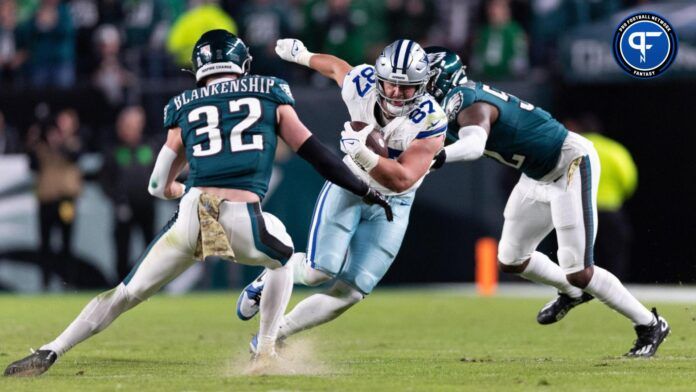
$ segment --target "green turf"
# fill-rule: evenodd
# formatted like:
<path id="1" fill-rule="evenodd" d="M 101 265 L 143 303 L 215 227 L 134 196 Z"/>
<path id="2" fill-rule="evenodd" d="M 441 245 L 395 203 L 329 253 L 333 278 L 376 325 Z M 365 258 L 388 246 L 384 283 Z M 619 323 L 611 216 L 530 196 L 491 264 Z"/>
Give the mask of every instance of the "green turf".
<path id="1" fill-rule="evenodd" d="M 124 315 L 107 330 L 71 351 L 43 376 L 31 379 L 0 378 L 0 391 L 77 391 L 118 390 L 129 391 L 292 390 L 405 391 L 409 390 L 536 391 L 616 390 L 639 391 L 696 390 L 696 305 L 658 304 L 671 324 L 673 333 L 654 359 L 624 359 L 620 355 L 628 349 L 634 338 L 630 323 L 595 301 L 577 308 L 560 324 L 549 326 L 537 326 L 534 316 L 544 300 L 504 298 L 479 298 L 443 292 L 381 290 L 332 323 L 296 336 L 288 348 L 294 357 L 289 370 L 302 374 L 253 376 L 243 373 L 248 364 L 245 345 L 258 322 L 240 322 L 234 315 L 235 294 L 201 294 L 178 297 L 157 296 Z M 50 296 L 5 296 L 0 296 L 0 361 L 2 367 L 53 337 L 67 325 L 89 299 L 88 295 Z"/>

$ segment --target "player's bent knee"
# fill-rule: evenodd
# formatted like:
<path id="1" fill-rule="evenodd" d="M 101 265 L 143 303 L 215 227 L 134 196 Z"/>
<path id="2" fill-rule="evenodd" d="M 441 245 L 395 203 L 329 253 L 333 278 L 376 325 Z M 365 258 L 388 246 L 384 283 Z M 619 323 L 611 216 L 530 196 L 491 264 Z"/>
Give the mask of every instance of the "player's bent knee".
<path id="1" fill-rule="evenodd" d="M 578 270 L 584 268 L 583 259 L 583 254 L 581 250 L 571 247 L 566 246 L 558 248 L 557 254 L 558 262 L 561 268 L 568 273 L 569 271 L 573 272 Z"/>
<path id="2" fill-rule="evenodd" d="M 574 286 L 582 289 L 586 288 L 592 278 L 593 274 L 593 269 L 591 265 L 582 270 L 577 272 L 572 273 L 565 275 L 569 283 Z"/>
<path id="3" fill-rule="evenodd" d="M 98 333 L 108 326 L 111 322 L 121 314 L 143 301 L 129 294 L 127 287 L 121 283 L 116 287 L 97 295 L 85 308 L 77 318 L 86 322 L 90 326 L 90 334 Z"/>
<path id="4" fill-rule="evenodd" d="M 347 283 L 342 281 L 338 281 L 332 287 L 329 292 L 329 294 L 335 297 L 339 297 L 345 300 L 347 306 L 351 306 L 361 301 L 365 297 L 363 293 L 359 290 L 353 287 Z"/>
<path id="5" fill-rule="evenodd" d="M 524 271 L 528 263 L 531 256 L 531 252 L 524 252 L 521 247 L 512 245 L 505 241 L 501 241 L 498 251 L 498 260 L 500 272 L 518 274 Z"/>
<path id="6" fill-rule="evenodd" d="M 332 279 L 332 276 L 322 271 L 312 268 L 308 263 L 303 266 L 304 270 L 303 279 L 303 283 L 308 286 L 316 286 L 326 282 Z"/>
<path id="7" fill-rule="evenodd" d="M 520 264 L 507 264 L 502 261 L 499 258 L 498 262 L 499 268 L 501 272 L 513 274 L 519 274 L 523 272 L 526 268 L 529 262 L 529 257 Z"/>

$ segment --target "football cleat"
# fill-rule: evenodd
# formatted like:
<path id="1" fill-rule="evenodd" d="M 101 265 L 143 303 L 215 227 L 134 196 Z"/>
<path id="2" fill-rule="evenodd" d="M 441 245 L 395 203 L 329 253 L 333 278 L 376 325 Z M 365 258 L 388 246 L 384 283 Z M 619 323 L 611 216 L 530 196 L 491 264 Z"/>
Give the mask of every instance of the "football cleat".
<path id="1" fill-rule="evenodd" d="M 37 376 L 47 371 L 55 362 L 58 356 L 54 351 L 46 350 L 40 350 L 36 351 L 32 350 L 32 354 L 26 357 L 12 363 L 5 369 L 4 376 Z"/>
<path id="2" fill-rule="evenodd" d="M 583 293 L 581 297 L 577 298 L 573 298 L 564 293 L 559 292 L 559 296 L 555 299 L 547 303 L 539 312 L 537 316 L 537 320 L 539 324 L 545 325 L 554 323 L 564 318 L 571 309 L 594 298 L 591 294 Z"/>
<path id="3" fill-rule="evenodd" d="M 662 342 L 664 341 L 671 330 L 667 322 L 663 317 L 659 316 L 655 308 L 651 308 L 657 322 L 653 325 L 649 326 L 643 325 L 638 325 L 634 327 L 637 335 L 637 339 L 634 343 L 634 347 L 629 350 L 625 355 L 629 357 L 652 357 L 655 353 Z"/>
<path id="4" fill-rule="evenodd" d="M 239 297 L 236 305 L 237 315 L 241 320 L 246 321 L 251 319 L 259 312 L 261 296 L 264 286 L 265 269 L 258 278 L 245 287 Z"/>

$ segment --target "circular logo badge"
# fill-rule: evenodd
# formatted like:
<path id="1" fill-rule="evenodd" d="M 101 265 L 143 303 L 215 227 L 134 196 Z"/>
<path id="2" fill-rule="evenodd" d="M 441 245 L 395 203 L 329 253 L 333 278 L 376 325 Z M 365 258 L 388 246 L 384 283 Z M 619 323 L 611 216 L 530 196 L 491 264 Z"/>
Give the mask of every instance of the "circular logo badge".
<path id="1" fill-rule="evenodd" d="M 678 43 L 675 31 L 669 22 L 657 14 L 646 12 L 630 15 L 620 23 L 614 36 L 613 49 L 615 60 L 622 69 L 634 77 L 647 79 L 655 77 L 666 71 L 675 59 L 678 47 Z"/>

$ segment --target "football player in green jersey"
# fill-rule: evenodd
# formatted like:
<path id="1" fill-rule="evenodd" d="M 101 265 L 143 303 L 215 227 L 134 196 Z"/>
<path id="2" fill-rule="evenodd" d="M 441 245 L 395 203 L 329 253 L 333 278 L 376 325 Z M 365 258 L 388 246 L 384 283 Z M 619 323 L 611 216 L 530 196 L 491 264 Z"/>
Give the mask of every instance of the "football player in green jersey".
<path id="1" fill-rule="evenodd" d="M 302 123 L 293 109 L 294 100 L 286 82 L 276 78 L 248 74 L 251 58 L 243 41 L 225 30 L 211 30 L 201 36 L 193 50 L 192 61 L 198 88 L 186 91 L 172 98 L 165 108 L 164 125 L 168 132 L 167 139 L 158 156 L 149 184 L 150 194 L 165 199 L 181 198 L 178 211 L 149 246 L 133 270 L 117 287 L 95 297 L 60 336 L 25 358 L 11 364 L 5 371 L 5 376 L 36 375 L 44 372 L 62 355 L 75 345 L 104 329 L 120 315 L 148 298 L 198 260 L 214 255 L 244 264 L 266 266 L 266 290 L 260 305 L 261 316 L 258 357 L 273 359 L 279 319 L 283 314 L 292 289 L 292 268 L 283 266 L 293 254 L 293 243 L 280 219 L 261 211 L 260 203 L 267 189 L 278 136 L 328 180 L 360 197 L 366 204 L 376 204 L 384 208 L 388 220 L 392 219 L 391 208 L 383 196 L 352 174 L 339 158 L 318 141 Z M 186 186 L 174 180 L 188 162 L 190 174 Z"/>
<path id="2" fill-rule="evenodd" d="M 646 357 L 652 356 L 670 331 L 668 324 L 654 309 L 650 311 L 631 295 L 617 278 L 607 270 L 594 265 L 593 250 L 597 227 L 596 197 L 600 168 L 597 152 L 590 141 L 566 129 L 546 111 L 483 83 L 468 80 L 463 66 L 457 54 L 443 47 L 427 47 L 426 51 L 433 71 L 428 87 L 429 92 L 440 101 L 448 116 L 448 145 L 437 155 L 433 169 L 447 162 L 474 160 L 485 155 L 522 172 L 520 180 L 510 196 L 504 212 L 505 221 L 498 251 L 500 269 L 504 272 L 517 274 L 527 279 L 553 286 L 559 290 L 559 297 L 547 304 L 538 314 L 538 323 L 549 324 L 558 321 L 572 308 L 595 297 L 633 322 L 638 338 L 626 355 Z M 558 265 L 536 249 L 539 244 L 555 228 L 558 242 Z"/>

